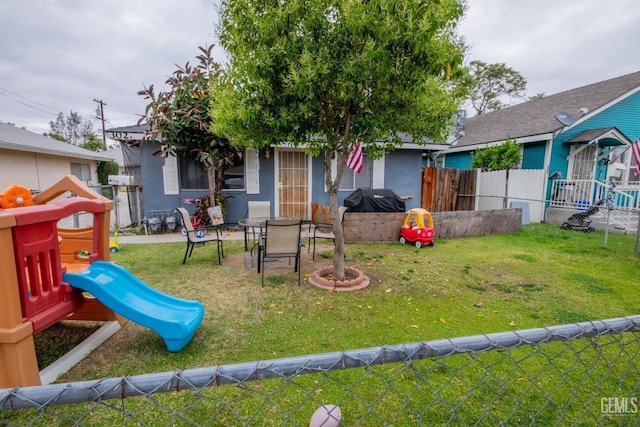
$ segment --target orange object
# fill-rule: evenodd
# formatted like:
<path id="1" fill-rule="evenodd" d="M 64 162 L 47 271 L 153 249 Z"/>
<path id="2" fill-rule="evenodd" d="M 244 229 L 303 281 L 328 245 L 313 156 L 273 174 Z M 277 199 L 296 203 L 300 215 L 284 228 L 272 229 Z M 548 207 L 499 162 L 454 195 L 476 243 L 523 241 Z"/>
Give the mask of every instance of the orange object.
<path id="1" fill-rule="evenodd" d="M 0 197 L 0 208 L 6 209 L 33 205 L 33 199 L 30 190 L 25 187 L 16 184 L 12 184 L 4 190 Z"/>

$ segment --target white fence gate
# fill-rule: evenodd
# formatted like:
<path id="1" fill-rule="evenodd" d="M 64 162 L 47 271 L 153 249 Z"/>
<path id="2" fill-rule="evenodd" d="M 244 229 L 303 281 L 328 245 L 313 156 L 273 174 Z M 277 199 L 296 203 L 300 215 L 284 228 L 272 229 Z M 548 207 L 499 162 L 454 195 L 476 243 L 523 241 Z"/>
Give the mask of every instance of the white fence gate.
<path id="1" fill-rule="evenodd" d="M 484 172 L 478 171 L 476 199 L 476 210 L 482 210 L 499 209 L 513 207 L 523 207 L 523 220 L 528 213 L 530 222 L 542 222 L 544 218 L 544 205 L 547 177 L 546 173 L 543 169 L 523 170 L 508 170 L 508 182 L 506 170 Z"/>

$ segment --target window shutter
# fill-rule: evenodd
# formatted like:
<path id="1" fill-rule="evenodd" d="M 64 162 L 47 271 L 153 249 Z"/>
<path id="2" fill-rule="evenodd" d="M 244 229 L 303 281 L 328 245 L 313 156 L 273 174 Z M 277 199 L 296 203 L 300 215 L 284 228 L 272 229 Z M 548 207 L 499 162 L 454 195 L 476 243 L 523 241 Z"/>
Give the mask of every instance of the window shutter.
<path id="1" fill-rule="evenodd" d="M 385 188 L 384 185 L 385 158 L 384 156 L 379 159 L 373 160 L 373 166 L 372 189 L 381 189 Z"/>
<path id="2" fill-rule="evenodd" d="M 245 148 L 245 176 L 246 194 L 260 194 L 259 177 L 260 168 L 259 157 L 259 151 L 251 148 Z"/>
<path id="3" fill-rule="evenodd" d="M 175 195 L 179 194 L 178 171 L 178 164 L 176 156 L 168 156 L 163 159 L 163 167 L 162 167 L 164 186 L 164 195 Z"/>

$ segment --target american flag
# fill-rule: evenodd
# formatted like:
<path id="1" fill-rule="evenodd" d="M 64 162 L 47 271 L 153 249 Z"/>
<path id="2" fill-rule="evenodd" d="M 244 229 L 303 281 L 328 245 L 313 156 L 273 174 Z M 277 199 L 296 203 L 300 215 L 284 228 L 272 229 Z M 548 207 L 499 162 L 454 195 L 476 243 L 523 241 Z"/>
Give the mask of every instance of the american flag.
<path id="1" fill-rule="evenodd" d="M 631 145 L 632 151 L 636 164 L 636 174 L 640 175 L 640 138 L 639 138 Z"/>
<path id="2" fill-rule="evenodd" d="M 362 144 L 360 140 L 357 140 L 354 148 L 352 152 L 351 151 L 348 157 L 347 162 L 348 167 L 358 173 L 362 172 L 363 164 L 363 155 Z"/>

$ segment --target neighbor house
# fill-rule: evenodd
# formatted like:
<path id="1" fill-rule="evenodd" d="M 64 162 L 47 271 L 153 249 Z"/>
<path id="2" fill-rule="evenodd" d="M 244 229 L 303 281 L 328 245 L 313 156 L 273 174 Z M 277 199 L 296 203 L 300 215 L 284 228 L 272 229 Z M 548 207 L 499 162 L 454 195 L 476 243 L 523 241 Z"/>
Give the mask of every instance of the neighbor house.
<path id="1" fill-rule="evenodd" d="M 626 75 L 533 100 L 467 119 L 455 143 L 443 152 L 445 166 L 460 169 L 470 168 L 475 150 L 500 144 L 511 138 L 520 145 L 522 157 L 520 169 L 542 169 L 547 172 L 545 182 L 535 185 L 544 185 L 547 198 L 570 207 L 590 204 L 602 198 L 611 177 L 615 177 L 619 184 L 615 189 L 619 196 L 618 205 L 628 208 L 638 208 L 638 192 L 639 178 L 635 168 L 635 161 L 629 147 L 640 135 L 640 72 Z"/>
<path id="2" fill-rule="evenodd" d="M 328 205 L 323 164 L 323 158 L 308 156 L 302 149 L 281 145 L 258 150 L 245 148 L 244 154 L 236 163 L 225 168 L 223 190 L 226 195 L 226 223 L 236 223 L 246 215 L 248 201 L 258 200 L 271 201 L 271 215 L 311 218 L 311 202 Z M 143 190 L 145 217 L 172 215 L 176 208 L 184 206 L 191 212 L 195 211 L 191 201 L 208 193 L 208 182 L 202 166 L 190 156 L 160 157 L 161 144 L 154 142 L 142 142 L 142 137 L 147 127 L 143 125 L 107 129 L 109 137 L 121 142 L 125 153 L 137 150 L 139 154 L 140 174 L 138 181 Z M 342 179 L 339 194 L 339 204 L 356 189 L 389 189 L 405 199 L 407 209 L 420 206 L 421 178 L 424 152 L 442 149 L 440 145 L 433 143 L 419 145 L 408 142 L 400 149 L 387 154 L 383 158 L 374 160 L 365 155 L 363 171 L 359 174 L 347 169 Z"/>
<path id="3" fill-rule="evenodd" d="M 113 161 L 112 157 L 101 153 L 95 152 L 28 131 L 10 124 L 0 122 L 0 191 L 12 184 L 18 184 L 37 192 L 48 188 L 66 175 L 73 175 L 84 181 L 98 183 L 97 170 L 98 163 Z"/>

